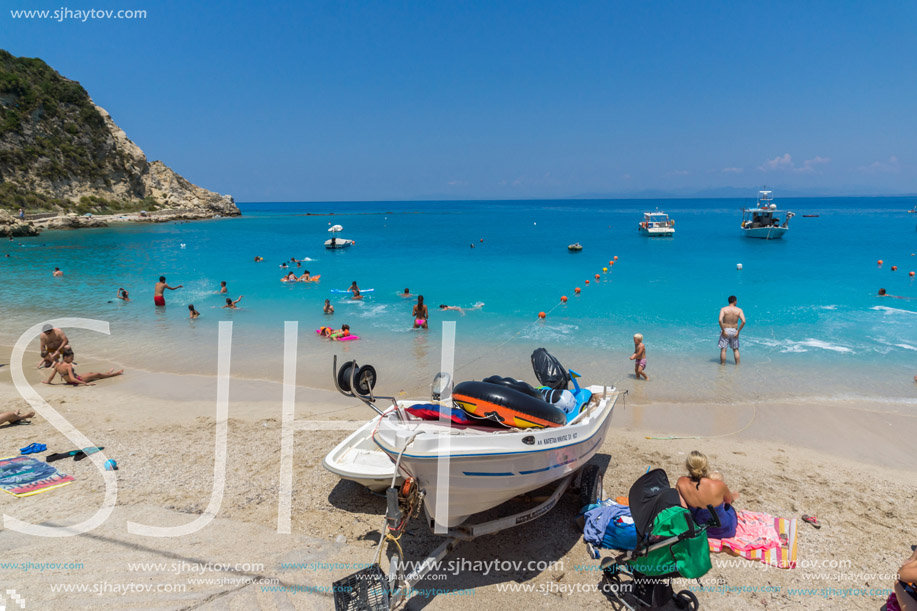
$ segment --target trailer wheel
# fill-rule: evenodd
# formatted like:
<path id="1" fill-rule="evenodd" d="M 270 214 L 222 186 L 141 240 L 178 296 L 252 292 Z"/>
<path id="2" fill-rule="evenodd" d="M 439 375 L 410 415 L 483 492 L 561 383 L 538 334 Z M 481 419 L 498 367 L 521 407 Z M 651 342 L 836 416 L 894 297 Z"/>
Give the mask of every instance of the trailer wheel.
<path id="1" fill-rule="evenodd" d="M 585 506 L 602 501 L 603 491 L 603 478 L 604 474 L 597 465 L 588 465 L 584 467 L 581 480 L 580 493 L 581 506 Z"/>
<path id="2" fill-rule="evenodd" d="M 699 602 L 696 596 L 691 592 L 686 589 L 675 594 L 674 597 L 675 604 L 678 609 L 686 609 L 689 611 L 697 611 L 699 608 Z"/>

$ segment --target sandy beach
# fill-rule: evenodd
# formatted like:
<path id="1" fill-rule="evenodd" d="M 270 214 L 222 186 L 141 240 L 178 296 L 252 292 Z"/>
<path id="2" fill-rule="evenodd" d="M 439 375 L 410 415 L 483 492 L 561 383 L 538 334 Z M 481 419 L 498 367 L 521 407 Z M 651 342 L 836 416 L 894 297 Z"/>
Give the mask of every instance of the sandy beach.
<path id="1" fill-rule="evenodd" d="M 370 417 L 367 409 L 327 389 L 297 388 L 291 534 L 278 534 L 282 384 L 273 381 L 235 380 L 231 383 L 226 489 L 214 521 L 193 534 L 169 539 L 128 534 L 126 522 L 165 526 L 190 522 L 206 511 L 213 483 L 216 377 L 135 372 L 85 388 L 39 385 L 40 373 L 26 369 L 26 375 L 50 405 L 118 462 L 116 508 L 102 527 L 70 539 L 39 538 L 5 530 L 0 538 L 3 562 L 8 563 L 1 577 L 32 606 L 59 609 L 333 609 L 330 584 L 371 560 L 384 513 L 384 500 L 355 484 L 338 480 L 321 466 L 322 457 L 350 431 Z M 823 525 L 819 531 L 799 520 L 798 568 L 786 571 L 723 554 L 713 554 L 714 568 L 700 583 L 717 591 L 698 592 L 703 608 L 879 609 L 885 596 L 854 594 L 891 587 L 890 578 L 915 542 L 911 519 L 917 509 L 912 450 L 917 421 L 913 416 L 873 412 L 868 405 L 744 404 L 705 406 L 643 403 L 637 390 L 619 398 L 608 439 L 594 460 L 605 467 L 605 496 L 621 496 L 648 466 L 665 468 L 673 480 L 683 473 L 684 458 L 692 449 L 704 450 L 740 497 L 737 508 L 796 518 L 816 514 Z M 412 598 L 408 608 L 457 609 L 513 607 L 574 609 L 607 603 L 595 588 L 600 577 L 573 522 L 579 501 L 569 494 L 547 516 L 528 525 L 464 544 L 451 557 L 455 574 L 433 574 L 419 586 L 431 595 Z M 62 525 L 80 522 L 101 506 L 106 486 L 92 461 L 63 460 L 53 464 L 77 481 L 59 489 L 21 499 L 4 495 L 4 513 L 35 524 Z M 5 456 L 34 441 L 48 444 L 49 452 L 70 450 L 70 443 L 39 415 L 29 424 L 0 429 Z M 405 552 L 418 558 L 438 544 L 421 519 L 414 521 L 404 541 Z M 1 410 L 26 408 L 11 382 L 8 346 L 0 355 Z M 107 370 L 110 364 L 85 360 L 80 371 Z M 494 567 L 486 572 L 467 570 L 469 563 Z M 701 439 L 649 439 L 645 437 L 713 437 Z M 138 588 L 158 588 L 152 599 Z M 621 389 L 638 385 L 631 379 Z"/>

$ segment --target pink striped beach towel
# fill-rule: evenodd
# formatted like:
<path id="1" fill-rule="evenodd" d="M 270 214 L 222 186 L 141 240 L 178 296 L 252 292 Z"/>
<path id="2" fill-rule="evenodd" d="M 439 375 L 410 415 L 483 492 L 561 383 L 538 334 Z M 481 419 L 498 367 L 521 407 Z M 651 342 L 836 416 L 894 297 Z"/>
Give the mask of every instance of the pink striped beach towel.
<path id="1" fill-rule="evenodd" d="M 778 518 L 762 512 L 740 511 L 738 516 L 736 536 L 726 539 L 708 539 L 711 552 L 725 552 L 751 560 L 756 560 L 778 568 L 791 569 L 796 567 L 797 555 L 797 519 Z"/>

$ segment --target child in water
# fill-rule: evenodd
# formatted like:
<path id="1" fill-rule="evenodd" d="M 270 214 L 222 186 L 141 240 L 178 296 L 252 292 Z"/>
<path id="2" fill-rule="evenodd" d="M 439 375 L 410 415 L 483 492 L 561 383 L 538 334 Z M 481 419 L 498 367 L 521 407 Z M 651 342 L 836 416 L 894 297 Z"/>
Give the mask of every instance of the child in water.
<path id="1" fill-rule="evenodd" d="M 645 372 L 645 368 L 647 363 L 646 356 L 646 347 L 644 343 L 642 334 L 637 333 L 633 337 L 635 348 L 634 354 L 628 360 L 635 360 L 635 377 L 638 379 L 642 378 L 648 381 L 649 378 Z"/>

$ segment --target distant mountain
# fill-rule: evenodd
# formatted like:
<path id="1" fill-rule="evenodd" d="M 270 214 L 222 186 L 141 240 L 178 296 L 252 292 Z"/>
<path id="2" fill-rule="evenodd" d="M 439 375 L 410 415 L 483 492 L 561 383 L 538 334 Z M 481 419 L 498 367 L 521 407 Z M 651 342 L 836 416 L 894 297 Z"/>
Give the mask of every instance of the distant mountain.
<path id="1" fill-rule="evenodd" d="M 87 213 L 113 213 L 144 210 L 172 210 L 186 218 L 241 214 L 231 196 L 219 194 L 191 184 L 160 161 L 149 162 L 143 152 L 114 122 L 105 110 L 95 105 L 83 87 L 77 82 L 64 78 L 40 59 L 18 58 L 0 49 L 0 208 L 15 211 L 24 207 L 28 213 L 45 211 Z"/>

